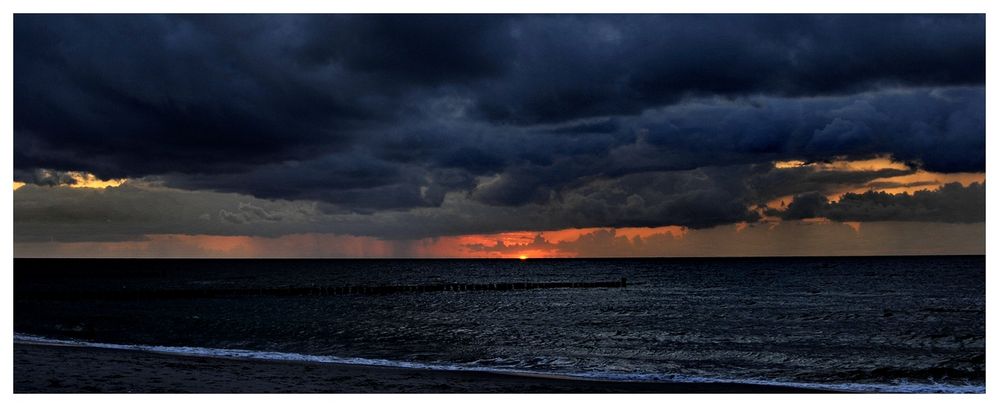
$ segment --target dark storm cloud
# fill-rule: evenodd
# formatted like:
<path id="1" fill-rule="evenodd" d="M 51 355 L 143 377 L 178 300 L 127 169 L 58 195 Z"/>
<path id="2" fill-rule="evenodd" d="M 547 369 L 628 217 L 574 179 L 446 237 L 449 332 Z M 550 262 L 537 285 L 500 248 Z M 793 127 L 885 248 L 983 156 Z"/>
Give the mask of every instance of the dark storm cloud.
<path id="1" fill-rule="evenodd" d="M 746 171 L 753 174 L 746 181 L 750 196 L 755 204 L 764 204 L 774 199 L 781 197 L 806 193 L 816 193 L 822 195 L 832 194 L 838 191 L 854 187 L 863 186 L 869 188 L 880 188 L 897 187 L 899 183 L 883 182 L 867 182 L 876 179 L 887 178 L 911 174 L 914 170 L 894 169 L 882 169 L 862 171 L 850 170 L 819 170 L 809 167 L 778 169 L 764 165 L 759 165 Z M 932 182 L 918 185 L 935 185 L 938 183 Z M 918 183 L 906 184 L 912 186 Z"/>
<path id="2" fill-rule="evenodd" d="M 141 17 L 123 15 L 113 16 L 18 16 L 15 66 L 16 132 L 15 162 L 17 167 L 45 166 L 57 169 L 85 169 L 103 177 L 135 176 L 181 169 L 190 172 L 221 172 L 238 170 L 282 159 L 301 158 L 344 144 L 351 121 L 366 117 L 362 108 L 334 92 L 318 89 L 322 82 L 305 77 L 305 73 L 294 69 L 281 72 L 278 61 L 287 57 L 274 37 L 282 35 L 281 27 L 250 18 L 239 31 L 226 24 L 204 25 L 183 17 Z"/>
<path id="3" fill-rule="evenodd" d="M 380 16 L 328 16 L 305 19 L 302 30 L 308 33 L 296 53 L 302 63 L 313 65 L 322 65 L 341 62 L 347 69 L 360 75 L 369 75 L 390 81 L 389 85 L 402 86 L 460 83 L 501 74 L 505 69 L 514 45 L 507 31 L 506 16 L 445 15 L 384 15 Z"/>
<path id="4" fill-rule="evenodd" d="M 549 221 L 548 229 L 560 229 L 574 227 L 652 227 L 666 225 L 679 225 L 699 229 L 740 222 L 752 222 L 760 219 L 759 214 L 753 209 L 783 196 L 816 192 L 830 193 L 850 187 L 861 186 L 874 179 L 910 174 L 910 170 L 889 169 L 857 171 L 823 170 L 811 167 L 777 169 L 770 165 L 736 165 L 723 167 L 704 167 L 692 170 L 676 171 L 641 172 L 612 178 L 601 178 L 562 189 L 546 202 L 542 214 Z"/>
<path id="5" fill-rule="evenodd" d="M 982 88 L 949 88 L 875 92 L 843 97 L 787 98 L 760 98 L 731 102 L 691 103 L 644 114 L 634 123 L 636 133 L 643 135 L 644 146 L 637 154 L 657 154 L 663 152 L 683 152 L 683 156 L 701 160 L 706 156 L 717 157 L 718 161 L 782 159 L 792 157 L 809 161 L 824 161 L 837 156 L 860 157 L 887 153 L 898 161 L 915 161 L 923 169 L 940 172 L 984 171 L 985 159 L 984 115 L 985 95 Z"/>
<path id="6" fill-rule="evenodd" d="M 15 180 L 27 183 L 46 186 L 67 185 L 72 185 L 76 184 L 77 180 L 73 178 L 70 174 L 66 172 L 45 170 L 46 169 L 34 169 L 33 171 L 15 170 L 14 175 Z"/>
<path id="7" fill-rule="evenodd" d="M 828 190 L 898 174 L 898 169 L 878 174 L 815 173 L 804 170 L 773 172 L 771 161 L 797 159 L 813 162 L 887 155 L 931 172 L 984 171 L 984 17 L 963 15 L 713 16 L 669 15 L 409 16 L 16 15 L 14 27 L 14 163 L 16 180 L 47 185 L 70 183 L 51 177 L 65 171 L 87 171 L 103 178 L 148 177 L 170 187 L 244 194 L 263 199 L 316 201 L 324 214 L 383 214 L 384 222 L 344 224 L 361 234 L 452 233 L 520 227 L 627 226 L 673 224 L 704 227 L 754 218 L 747 208 L 778 196 Z M 475 220 L 437 219 L 452 225 L 416 222 L 412 231 L 398 225 L 406 211 L 446 207 L 450 196 L 475 207 Z M 225 220 L 268 219 L 227 206 Z"/>
<path id="8" fill-rule="evenodd" d="M 612 134 L 586 133 L 570 136 L 510 137 L 534 151 L 550 151 L 547 162 L 513 161 L 496 181 L 481 186 L 471 194 L 477 199 L 494 205 L 519 205 L 531 202 L 544 202 L 553 194 L 596 177 L 618 177 L 641 172 L 684 171 L 705 167 L 763 163 L 747 171 L 769 171 L 771 160 L 802 159 L 817 162 L 828 161 L 836 157 L 867 158 L 880 154 L 911 162 L 913 167 L 942 172 L 965 171 L 984 171 L 984 91 L 976 88 L 952 88 L 943 90 L 890 91 L 850 96 L 800 99 L 764 98 L 742 101 L 706 100 L 654 110 L 633 118 L 623 119 L 620 130 Z M 880 178 L 909 174 L 912 170 L 883 169 L 875 173 L 851 171 L 814 171 L 807 168 L 771 172 L 769 176 L 752 178 L 753 190 L 771 198 L 805 191 L 828 190 Z M 563 150 L 546 142 L 564 142 Z"/>
<path id="9" fill-rule="evenodd" d="M 895 195 L 882 192 L 869 191 L 861 194 L 847 193 L 838 202 L 829 202 L 823 195 L 813 193 L 796 196 L 784 212 L 775 212 L 785 219 L 799 219 L 817 217 L 824 217 L 838 221 L 919 221 L 965 223 L 985 222 L 985 184 L 973 183 L 966 187 L 958 183 L 946 184 L 935 190 L 921 190 L 912 194 L 904 193 Z"/>
<path id="10" fill-rule="evenodd" d="M 506 120 L 518 123 L 555 122 L 580 117 L 637 113 L 650 106 L 674 103 L 687 96 L 765 94 L 791 96 L 807 96 L 853 92 L 874 86 L 979 84 L 984 82 L 984 20 L 979 16 L 677 16 L 529 16 L 510 23 L 519 42 L 514 80 L 486 87 L 487 97 L 480 99 L 480 112 L 491 120 Z"/>
<path id="11" fill-rule="evenodd" d="M 706 168 L 698 170 L 632 174 L 615 179 L 596 181 L 562 194 L 559 205 L 564 217 L 570 217 L 572 224 L 582 224 L 592 228 L 601 225 L 616 227 L 651 227 L 665 225 L 682 225 L 694 228 L 703 228 L 745 221 L 754 221 L 759 217 L 749 210 L 746 187 L 740 169 L 730 168 Z"/>

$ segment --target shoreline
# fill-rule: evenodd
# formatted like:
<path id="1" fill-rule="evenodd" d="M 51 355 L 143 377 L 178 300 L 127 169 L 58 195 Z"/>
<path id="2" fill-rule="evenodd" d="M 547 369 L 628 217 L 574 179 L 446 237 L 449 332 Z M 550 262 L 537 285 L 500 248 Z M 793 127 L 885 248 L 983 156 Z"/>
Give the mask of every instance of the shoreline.
<path id="1" fill-rule="evenodd" d="M 29 343 L 14 341 L 13 346 L 13 393 L 828 393 L 828 391 L 788 386 L 732 383 L 626 382 L 532 374 L 484 371 L 440 370 L 303 361 L 290 361 L 183 355 L 131 349 L 109 349 L 74 345 Z"/>

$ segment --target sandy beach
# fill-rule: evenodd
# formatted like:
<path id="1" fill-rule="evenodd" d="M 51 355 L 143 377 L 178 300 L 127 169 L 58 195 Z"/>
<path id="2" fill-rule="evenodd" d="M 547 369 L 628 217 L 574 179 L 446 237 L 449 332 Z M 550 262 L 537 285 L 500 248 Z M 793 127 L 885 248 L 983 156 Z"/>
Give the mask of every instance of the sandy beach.
<path id="1" fill-rule="evenodd" d="M 246 360 L 171 355 L 137 351 L 15 343 L 13 347 L 14 357 L 14 393 L 605 393 L 776 393 L 813 391 L 787 387 L 738 384 L 635 383 L 522 376 L 496 373 L 441 371 L 319 363 Z"/>

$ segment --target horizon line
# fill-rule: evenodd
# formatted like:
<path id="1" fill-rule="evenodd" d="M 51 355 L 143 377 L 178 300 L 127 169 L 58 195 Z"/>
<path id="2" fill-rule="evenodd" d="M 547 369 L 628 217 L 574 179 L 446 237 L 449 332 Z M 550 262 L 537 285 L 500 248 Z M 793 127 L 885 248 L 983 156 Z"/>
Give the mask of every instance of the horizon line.
<path id="1" fill-rule="evenodd" d="M 965 254 L 877 254 L 855 255 L 765 255 L 727 256 L 610 256 L 602 257 L 598 256 L 584 257 L 537 257 L 522 259 L 515 257 L 23 257 L 13 256 L 12 260 L 160 260 L 494 260 L 521 261 L 556 260 L 627 260 L 631 259 L 640 260 L 673 259 L 742 259 L 765 258 L 872 258 L 895 257 L 985 257 L 986 253 L 975 254 L 969 253 Z"/>

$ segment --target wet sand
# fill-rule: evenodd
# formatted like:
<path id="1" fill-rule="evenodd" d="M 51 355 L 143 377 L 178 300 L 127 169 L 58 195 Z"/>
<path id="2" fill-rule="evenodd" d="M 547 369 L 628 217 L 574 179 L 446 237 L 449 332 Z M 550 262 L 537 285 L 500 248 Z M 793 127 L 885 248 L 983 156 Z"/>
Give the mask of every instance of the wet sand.
<path id="1" fill-rule="evenodd" d="M 775 393 L 816 391 L 788 387 L 739 384 L 641 383 L 583 380 L 515 375 L 485 372 L 436 371 L 400 368 L 317 363 L 250 360 L 172 355 L 139 351 L 14 343 L 14 393 L 606 393 Z"/>

